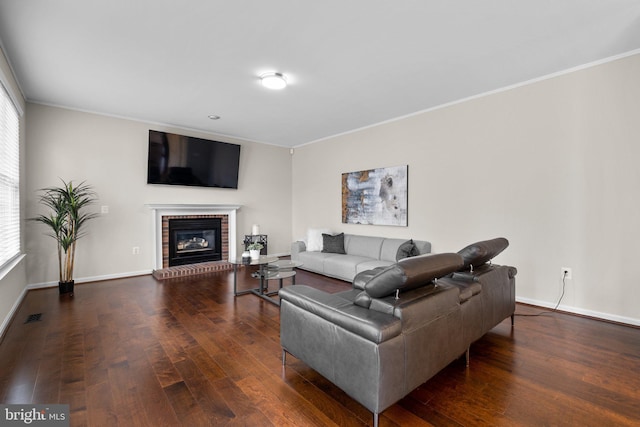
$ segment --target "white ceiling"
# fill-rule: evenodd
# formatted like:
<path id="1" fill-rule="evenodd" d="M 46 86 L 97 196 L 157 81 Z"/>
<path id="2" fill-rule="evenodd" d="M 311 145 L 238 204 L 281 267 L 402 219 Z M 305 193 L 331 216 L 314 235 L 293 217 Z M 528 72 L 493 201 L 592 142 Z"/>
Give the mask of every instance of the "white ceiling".
<path id="1" fill-rule="evenodd" d="M 180 127 L 283 146 L 296 146 L 403 116 L 568 69 L 640 49 L 640 0 L 292 0 L 1 0 L 0 5 L 0 39 L 27 100 Z M 258 76 L 267 71 L 278 71 L 288 75 L 290 86 L 281 92 L 260 87 Z M 210 113 L 222 116 L 218 121 L 207 119 Z"/>

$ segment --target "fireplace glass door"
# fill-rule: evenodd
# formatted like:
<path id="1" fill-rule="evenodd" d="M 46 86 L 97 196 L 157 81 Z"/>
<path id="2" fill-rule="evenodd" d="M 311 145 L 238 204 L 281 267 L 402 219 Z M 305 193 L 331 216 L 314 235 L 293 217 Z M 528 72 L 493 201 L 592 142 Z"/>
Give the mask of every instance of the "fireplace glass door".
<path id="1" fill-rule="evenodd" d="M 221 228 L 221 220 L 218 218 L 200 218 L 192 219 L 169 219 L 169 266 L 173 266 L 199 263 L 203 262 L 218 261 L 222 259 Z"/>

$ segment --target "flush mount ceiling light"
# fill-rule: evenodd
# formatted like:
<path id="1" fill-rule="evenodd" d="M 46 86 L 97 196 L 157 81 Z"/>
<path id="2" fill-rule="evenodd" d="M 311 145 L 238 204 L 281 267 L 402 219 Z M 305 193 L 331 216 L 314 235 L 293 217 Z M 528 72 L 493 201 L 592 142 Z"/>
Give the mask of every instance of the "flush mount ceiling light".
<path id="1" fill-rule="evenodd" d="M 219 120 L 221 117 L 217 115 L 212 115 L 214 114 L 208 116 L 208 118 L 212 120 Z"/>
<path id="2" fill-rule="evenodd" d="M 275 72 L 271 72 L 260 75 L 262 85 L 267 88 L 277 90 L 285 88 L 287 86 L 287 82 L 285 77 L 283 74 Z"/>

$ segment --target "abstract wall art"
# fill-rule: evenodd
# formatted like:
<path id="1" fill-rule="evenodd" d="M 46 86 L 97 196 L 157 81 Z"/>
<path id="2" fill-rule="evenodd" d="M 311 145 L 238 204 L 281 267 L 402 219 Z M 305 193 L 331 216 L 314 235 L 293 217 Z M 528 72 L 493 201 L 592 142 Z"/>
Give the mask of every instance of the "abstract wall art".
<path id="1" fill-rule="evenodd" d="M 342 174 L 342 222 L 356 224 L 407 226 L 407 210 L 408 188 L 407 183 L 408 165 L 394 167 L 380 168 Z"/>

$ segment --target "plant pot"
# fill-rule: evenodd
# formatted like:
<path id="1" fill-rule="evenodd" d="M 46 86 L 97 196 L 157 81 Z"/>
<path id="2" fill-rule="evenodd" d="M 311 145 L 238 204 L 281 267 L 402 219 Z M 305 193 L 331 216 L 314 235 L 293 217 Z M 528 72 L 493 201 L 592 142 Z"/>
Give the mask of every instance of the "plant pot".
<path id="1" fill-rule="evenodd" d="M 69 296 L 73 296 L 74 288 L 74 280 L 67 282 L 59 282 L 59 293 L 60 295 L 69 294 Z"/>
<path id="2" fill-rule="evenodd" d="M 258 259 L 260 256 L 260 250 L 250 250 L 250 255 L 251 259 Z"/>

